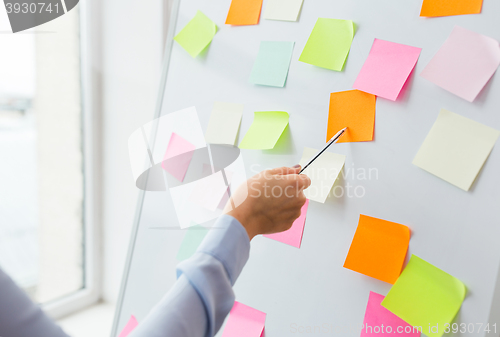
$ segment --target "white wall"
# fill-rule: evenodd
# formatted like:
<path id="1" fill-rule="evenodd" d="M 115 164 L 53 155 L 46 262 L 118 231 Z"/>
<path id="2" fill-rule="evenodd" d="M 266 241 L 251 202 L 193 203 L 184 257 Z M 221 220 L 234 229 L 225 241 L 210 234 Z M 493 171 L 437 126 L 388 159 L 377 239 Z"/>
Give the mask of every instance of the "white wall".
<path id="1" fill-rule="evenodd" d="M 93 48 L 100 48 L 101 52 L 97 75 L 101 75 L 102 141 L 102 204 L 101 208 L 103 229 L 103 297 L 105 301 L 116 302 L 120 286 L 137 199 L 137 193 L 130 168 L 127 145 L 129 135 L 137 128 L 153 118 L 161 70 L 161 60 L 163 52 L 164 25 L 163 18 L 163 0 L 138 1 L 134 0 L 93 0 L 92 9 L 94 19 L 99 19 L 100 31 L 94 31 Z"/>

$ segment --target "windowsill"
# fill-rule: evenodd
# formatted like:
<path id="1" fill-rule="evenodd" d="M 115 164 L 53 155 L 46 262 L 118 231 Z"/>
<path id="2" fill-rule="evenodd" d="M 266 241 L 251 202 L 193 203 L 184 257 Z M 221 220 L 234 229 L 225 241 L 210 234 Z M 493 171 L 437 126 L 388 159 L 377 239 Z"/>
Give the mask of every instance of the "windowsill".
<path id="1" fill-rule="evenodd" d="M 66 333 L 72 337 L 86 337 L 90 336 L 95 337 L 108 337 L 110 336 L 115 308 L 115 304 L 103 303 L 99 303 L 90 307 L 58 320 L 57 322 L 63 329 Z"/>

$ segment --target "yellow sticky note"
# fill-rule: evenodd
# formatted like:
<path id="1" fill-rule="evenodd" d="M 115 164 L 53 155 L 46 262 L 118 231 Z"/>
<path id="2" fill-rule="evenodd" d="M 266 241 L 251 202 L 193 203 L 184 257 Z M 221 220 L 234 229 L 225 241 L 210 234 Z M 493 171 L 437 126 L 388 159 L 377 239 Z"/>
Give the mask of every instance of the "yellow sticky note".
<path id="1" fill-rule="evenodd" d="M 392 222 L 363 215 L 360 215 L 359 222 L 345 262 L 344 267 L 363 274 L 389 283 L 394 284 L 398 278 L 401 272 L 407 251 L 410 239 L 410 231 L 408 227 L 403 225 Z"/>
<path id="2" fill-rule="evenodd" d="M 344 142 L 354 142 L 369 141 L 373 140 L 375 118 L 376 96 L 371 94 L 356 90 L 332 93 L 330 98 L 330 102 L 326 141 L 330 140 L 337 132 L 346 127 L 347 127 L 346 133 L 338 140 L 339 143 Z"/>
<path id="3" fill-rule="evenodd" d="M 342 70 L 349 52 L 354 35 L 354 23 L 350 20 L 343 20 L 324 18 L 319 18 L 316 23 L 300 57 L 299 61 L 320 67 L 332 70 L 340 71 Z"/>
<path id="4" fill-rule="evenodd" d="M 344 155 L 327 152 L 325 152 L 303 171 L 311 180 L 311 185 L 303 192 L 308 199 L 323 203 L 325 202 L 333 186 L 345 163 L 345 157 Z M 303 154 L 299 164 L 303 166 L 319 151 L 315 149 L 306 147 L 303 149 Z"/>
<path id="5" fill-rule="evenodd" d="M 477 14 L 481 13 L 482 6 L 483 0 L 424 0 L 422 6 L 420 16 L 427 17 L 452 16 L 455 15 L 473 14 Z"/>
<path id="6" fill-rule="evenodd" d="M 413 161 L 413 164 L 464 190 L 468 191 L 482 167 L 500 134 L 500 132 L 494 129 L 449 111 L 442 109 L 439 114 L 437 119 L 423 143 Z"/>
<path id="7" fill-rule="evenodd" d="M 232 0 L 228 14 L 226 20 L 225 24 L 236 25 L 255 25 L 259 23 L 260 16 L 262 5 L 263 0 Z"/>
<path id="8" fill-rule="evenodd" d="M 239 145 L 239 148 L 246 149 L 271 149 L 275 146 L 288 124 L 289 116 L 287 112 L 281 111 L 260 111 L 254 113 L 254 120 L 250 128 Z"/>
<path id="9" fill-rule="evenodd" d="M 402 319 L 413 327 L 421 327 L 424 334 L 430 337 L 440 337 L 443 335 L 446 323 L 450 324 L 458 312 L 466 295 L 466 286 L 458 279 L 416 256 L 412 255 L 408 264 L 381 304 L 384 307 Z"/>
<path id="10" fill-rule="evenodd" d="M 214 22 L 200 11 L 197 11 L 195 17 L 173 38 L 193 57 L 198 56 L 211 42 L 217 30 L 217 27 Z"/>

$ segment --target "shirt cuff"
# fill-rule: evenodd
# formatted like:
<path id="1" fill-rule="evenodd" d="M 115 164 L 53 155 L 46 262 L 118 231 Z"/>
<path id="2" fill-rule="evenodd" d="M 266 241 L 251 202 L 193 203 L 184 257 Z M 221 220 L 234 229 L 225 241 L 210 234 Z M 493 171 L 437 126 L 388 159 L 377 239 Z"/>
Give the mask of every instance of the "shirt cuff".
<path id="1" fill-rule="evenodd" d="M 231 216 L 224 214 L 218 218 L 214 225 L 198 248 L 197 252 L 208 254 L 219 260 L 223 265 L 230 279 L 231 285 L 234 285 L 249 257 L 250 241 L 247 232 L 240 222 Z"/>

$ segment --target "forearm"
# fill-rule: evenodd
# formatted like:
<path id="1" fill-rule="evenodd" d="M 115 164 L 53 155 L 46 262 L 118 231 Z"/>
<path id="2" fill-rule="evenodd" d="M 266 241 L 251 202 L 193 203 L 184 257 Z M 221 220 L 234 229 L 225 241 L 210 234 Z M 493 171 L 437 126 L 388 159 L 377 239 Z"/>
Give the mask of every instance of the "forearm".
<path id="1" fill-rule="evenodd" d="M 134 330 L 130 337 L 185 337 L 189 336 L 212 337 L 219 329 L 234 303 L 234 294 L 232 288 L 248 258 L 249 250 L 249 238 L 244 228 L 237 220 L 229 216 L 225 215 L 220 217 L 202 243 L 193 257 L 179 264 L 177 269 L 178 279 L 173 287 L 138 327 Z"/>

